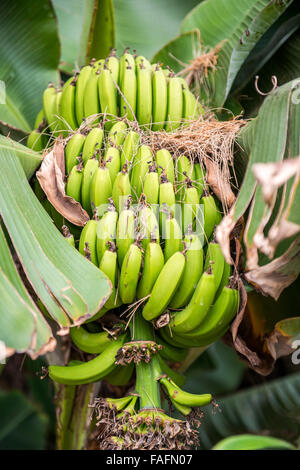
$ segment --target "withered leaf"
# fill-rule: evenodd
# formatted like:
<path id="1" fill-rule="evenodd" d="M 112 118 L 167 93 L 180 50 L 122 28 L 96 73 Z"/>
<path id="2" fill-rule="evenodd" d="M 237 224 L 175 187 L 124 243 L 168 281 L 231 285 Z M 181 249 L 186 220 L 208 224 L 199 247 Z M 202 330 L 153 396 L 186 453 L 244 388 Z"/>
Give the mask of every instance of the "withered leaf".
<path id="1" fill-rule="evenodd" d="M 298 237 L 290 246 L 286 252 L 266 265 L 255 268 L 245 273 L 245 277 L 248 282 L 265 295 L 270 295 L 276 300 L 278 299 L 283 290 L 295 281 L 299 274 L 300 268 L 300 237 Z"/>
<path id="2" fill-rule="evenodd" d="M 89 221 L 89 216 L 86 211 L 82 208 L 81 204 L 65 194 L 65 188 L 64 180 L 65 172 L 64 149 L 64 141 L 57 140 L 50 152 L 45 155 L 41 166 L 36 175 L 41 186 L 47 197 L 50 202 L 61 215 L 73 224 L 77 226 L 83 226 Z"/>

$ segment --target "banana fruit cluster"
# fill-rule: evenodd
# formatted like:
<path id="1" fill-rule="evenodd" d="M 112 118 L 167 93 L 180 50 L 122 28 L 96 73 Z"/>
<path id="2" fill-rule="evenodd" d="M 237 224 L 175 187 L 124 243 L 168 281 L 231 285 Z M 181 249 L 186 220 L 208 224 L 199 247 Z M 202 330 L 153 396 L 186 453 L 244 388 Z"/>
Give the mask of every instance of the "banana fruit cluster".
<path id="1" fill-rule="evenodd" d="M 137 396 L 102 400 L 101 409 L 106 423 L 116 423 L 105 427 L 107 433 L 102 440 L 102 448 L 145 448 L 146 443 L 154 448 L 188 448 L 195 437 L 188 421 L 174 420 L 160 410 L 160 386 L 172 405 L 184 416 L 192 419 L 197 408 L 214 402 L 210 394 L 194 395 L 182 390 L 185 378 L 170 366 L 184 361 L 190 347 L 207 347 L 226 332 L 239 307 L 239 295 L 231 268 L 225 260 L 221 248 L 214 238 L 214 231 L 223 216 L 219 204 L 210 191 L 203 166 L 183 154 L 175 158 L 165 147 L 156 150 L 145 144 L 136 122 L 145 134 L 149 130 L 170 132 L 198 117 L 204 112 L 184 80 L 160 64 L 151 64 L 145 57 L 135 56 L 126 51 L 117 59 L 114 50 L 106 60 L 94 60 L 57 90 L 51 84 L 43 93 L 43 108 L 37 117 L 34 131 L 29 135 L 27 145 L 37 151 L 42 151 L 57 135 L 65 137 L 65 193 L 80 204 L 90 218 L 81 231 L 64 220 L 45 197 L 38 183 L 34 187 L 37 196 L 69 243 L 106 274 L 112 284 L 112 293 L 100 311 L 81 326 L 69 329 L 74 348 L 88 355 L 86 362 L 71 361 L 68 366 L 49 366 L 49 375 L 54 381 L 71 387 L 104 379 L 113 385 L 123 386 L 130 383 L 135 371 Z M 107 318 L 113 318 L 113 324 L 107 329 Z M 128 312 L 130 320 L 126 323 L 123 315 Z"/>
<path id="2" fill-rule="evenodd" d="M 37 150 L 42 150 L 41 133 L 44 138 L 46 133 L 56 136 L 62 133 L 65 138 L 70 131 L 78 129 L 85 120 L 91 116 L 94 124 L 104 120 L 106 129 L 110 129 L 117 117 L 123 117 L 131 121 L 137 121 L 140 125 L 155 131 L 164 129 L 168 131 L 177 129 L 182 123 L 198 117 L 205 112 L 198 101 L 188 87 L 184 79 L 176 76 L 169 68 L 163 68 L 161 64 L 151 64 L 144 56 L 134 56 L 126 50 L 119 60 L 113 51 L 107 59 L 94 60 L 65 82 L 62 88 L 55 88 L 51 82 L 43 94 L 43 108 L 35 124 L 35 130 L 29 135 L 28 146 Z M 43 119 L 45 124 L 43 128 L 39 127 Z"/>
<path id="3" fill-rule="evenodd" d="M 236 289 L 229 287 L 231 268 L 225 261 L 220 247 L 213 239 L 214 228 L 219 223 L 221 215 L 214 197 L 209 192 L 202 167 L 182 155 L 175 161 L 168 150 L 160 149 L 154 154 L 150 147 L 139 143 L 139 133 L 129 129 L 123 120 L 115 124 L 107 134 L 99 125 L 92 129 L 87 136 L 77 133 L 73 134 L 65 148 L 66 171 L 68 175 L 65 193 L 82 204 L 83 208 L 93 217 L 85 226 L 81 233 L 78 245 L 79 251 L 102 270 L 109 278 L 113 287 L 112 295 L 98 315 L 98 318 L 109 310 L 138 301 L 143 307 L 143 317 L 149 321 L 154 321 L 168 310 L 171 318 L 169 325 L 160 331 L 163 340 L 176 347 L 202 346 L 210 343 L 223 334 L 237 310 L 238 296 Z"/>
<path id="4" fill-rule="evenodd" d="M 92 217 L 83 228 L 77 241 L 65 226 L 64 233 L 70 243 L 77 247 L 80 253 L 101 269 L 110 279 L 112 286 L 112 294 L 103 307 L 91 320 L 96 321 L 110 311 L 120 312 L 125 304 L 129 310 L 140 307 L 144 319 L 155 324 L 160 361 L 182 361 L 189 348 L 209 345 L 224 334 L 237 311 L 239 299 L 238 291 L 232 287 L 231 268 L 226 262 L 219 244 L 213 240 L 214 229 L 221 217 L 217 202 L 209 191 L 203 168 L 182 155 L 175 160 L 167 149 L 160 149 L 154 153 L 149 146 L 141 144 L 139 134 L 131 129 L 124 121 L 120 120 L 108 131 L 97 125 L 86 134 L 73 133 L 65 147 L 65 160 L 67 177 L 66 194 L 77 200 Z M 122 330 L 119 338 L 109 337 L 107 331 L 91 334 L 83 327 L 71 329 L 71 336 L 76 347 L 86 353 L 99 354 L 99 359 L 90 361 L 97 364 L 97 375 L 119 385 L 131 379 L 134 361 L 116 361 L 125 340 L 126 333 Z M 88 380 L 94 380 L 94 366 L 90 368 L 90 377 L 79 375 L 86 367 L 79 363 L 70 374 L 70 382 L 84 383 Z M 101 371 L 98 362 L 109 349 L 115 351 L 108 368 Z M 50 370 L 50 376 L 58 382 L 63 381 L 54 365 Z"/>

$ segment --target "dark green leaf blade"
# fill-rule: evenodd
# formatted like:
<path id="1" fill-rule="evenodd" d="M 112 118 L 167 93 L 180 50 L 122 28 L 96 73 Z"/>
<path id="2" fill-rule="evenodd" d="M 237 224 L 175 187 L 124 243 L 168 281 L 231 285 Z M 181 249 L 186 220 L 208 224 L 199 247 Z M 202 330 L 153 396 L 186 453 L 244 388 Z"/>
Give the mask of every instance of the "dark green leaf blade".
<path id="1" fill-rule="evenodd" d="M 55 17 L 50 3 L 46 0 L 24 0 L 23 2 L 3 0 L 0 7 L 0 41 L 1 45 L 0 58 L 0 78 L 5 83 L 6 91 L 5 104 L 0 104 L 0 120 L 20 129 L 28 132 L 32 129 L 35 117 L 42 107 L 42 94 L 50 80 L 57 84 L 59 80 L 57 69 L 59 58 L 59 43 L 57 34 Z"/>
<path id="2" fill-rule="evenodd" d="M 0 210 L 5 224 L 25 271 L 38 295 L 50 313 L 58 322 L 62 326 L 69 326 L 68 316 L 75 322 L 91 316 L 99 310 L 110 294 L 111 288 L 106 276 L 97 268 L 80 255 L 78 251 L 69 245 L 53 224 L 51 220 L 35 196 L 26 180 L 25 176 L 16 154 L 0 148 L 0 158 L 2 169 L 0 176 Z"/>

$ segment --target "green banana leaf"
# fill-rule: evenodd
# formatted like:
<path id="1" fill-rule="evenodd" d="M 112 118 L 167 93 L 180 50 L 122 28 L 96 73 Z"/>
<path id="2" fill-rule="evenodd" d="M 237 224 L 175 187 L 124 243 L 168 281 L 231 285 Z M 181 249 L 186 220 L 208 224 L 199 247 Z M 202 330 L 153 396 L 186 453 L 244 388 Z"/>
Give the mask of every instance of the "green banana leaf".
<path id="1" fill-rule="evenodd" d="M 197 28 L 200 32 L 201 41 L 204 48 L 214 48 L 219 45 L 217 64 L 216 70 L 208 74 L 206 86 L 201 88 L 201 98 L 207 102 L 211 107 L 218 107 L 223 106 L 229 94 L 235 79 L 244 62 L 263 35 L 292 2 L 269 2 L 269 0 L 233 0 L 229 3 L 224 0 L 208 0 L 195 7 L 182 22 L 181 33 L 186 33 Z M 201 53 L 201 49 L 196 47 L 192 35 L 190 38 L 191 44 L 185 48 L 180 46 L 182 35 L 165 45 L 155 56 L 155 60 L 163 60 L 177 72 L 181 69 L 180 64 L 187 63 Z"/>
<path id="2" fill-rule="evenodd" d="M 138 55 L 143 55 L 149 58 L 165 43 L 178 34 L 181 21 L 188 12 L 199 3 L 199 0 L 153 0 L 150 2 L 147 0 L 113 0 L 115 13 L 116 35 L 116 46 L 120 55 L 125 47 L 130 47 L 137 50 Z"/>
<path id="3" fill-rule="evenodd" d="M 185 390 L 196 394 L 209 392 L 214 395 L 218 395 L 233 392 L 240 386 L 245 372 L 246 366 L 237 356 L 236 352 L 220 341 L 217 341 L 210 346 L 188 369 L 185 373 L 186 377 Z"/>
<path id="4" fill-rule="evenodd" d="M 300 75 L 300 66 L 299 62 L 300 48 L 300 32 L 299 23 L 300 25 L 299 13 L 290 20 L 291 22 L 295 20 L 298 28 L 295 32 L 293 29 L 294 25 L 287 21 L 287 26 L 293 33 L 281 46 L 262 68 L 258 71 L 259 77 L 258 85 L 260 90 L 267 93 L 272 88 L 271 77 L 275 75 L 279 86 L 289 81 L 296 80 Z M 247 86 L 239 90 L 240 84 L 246 81 L 243 77 L 249 77 L 248 72 L 247 60 L 245 63 L 245 71 L 241 68 L 241 74 L 240 83 L 236 84 L 238 89 L 237 94 L 248 118 L 257 115 L 261 105 L 265 97 L 258 94 L 254 86 L 254 81 L 249 82 Z M 264 56 L 264 50 L 261 55 Z M 300 9 L 299 3 L 297 8 Z"/>
<path id="5" fill-rule="evenodd" d="M 35 358 L 38 354 L 43 354 L 48 350 L 52 350 L 55 346 L 55 342 L 50 328 L 30 297 L 19 275 L 15 265 L 2 229 L 0 226 L 0 253 L 1 257 L 0 278 L 0 309 L 1 313 L 0 318 L 0 339 L 7 349 L 8 347 L 11 352 L 26 352 Z"/>
<path id="6" fill-rule="evenodd" d="M 16 152 L 15 153 L 19 159 L 24 171 L 27 179 L 30 179 L 36 170 L 40 165 L 42 161 L 42 155 L 38 152 L 32 150 L 18 142 L 15 141 L 7 137 L 0 135 L 0 150 L 5 149 L 8 151 Z"/>
<path id="7" fill-rule="evenodd" d="M 47 416 L 43 413 L 18 391 L 10 391 L 8 392 L 0 391 L 0 450 L 42 450 L 46 448 L 47 428 L 48 421 Z"/>
<path id="8" fill-rule="evenodd" d="M 224 251 L 228 250 L 228 235 L 232 227 L 252 204 L 247 219 L 247 224 L 244 235 L 244 242 L 246 250 L 247 260 L 246 266 L 248 270 L 256 268 L 259 263 L 258 249 L 267 255 L 266 248 L 258 244 L 258 234 L 260 242 L 266 235 L 263 231 L 267 225 L 276 218 L 276 225 L 283 221 L 292 222 L 296 225 L 300 223 L 299 216 L 299 197 L 297 187 L 297 175 L 286 179 L 285 185 L 287 190 L 282 192 L 281 202 L 275 204 L 276 194 L 281 195 L 275 186 L 270 202 L 266 201 L 265 188 L 271 188 L 273 175 L 267 180 L 258 185 L 256 178 L 264 178 L 267 167 L 261 167 L 260 173 L 255 176 L 253 170 L 256 169 L 255 164 L 272 164 L 285 162 L 286 157 L 293 158 L 300 154 L 298 133 L 300 117 L 299 107 L 294 102 L 299 90 L 300 82 L 292 81 L 280 87 L 268 95 L 260 109 L 258 116 L 243 129 L 239 136 L 239 143 L 249 157 L 249 163 L 236 201 L 219 231 L 218 238 L 222 244 Z M 271 241 L 276 248 L 282 240 L 292 237 L 287 230 L 278 238 Z M 282 290 L 277 284 L 271 289 L 278 292 L 268 294 L 278 296 Z M 291 263 L 291 277 L 290 284 L 295 278 L 295 266 Z M 295 257 L 295 251 L 289 255 L 286 264 L 287 272 L 289 268 L 290 255 Z M 283 256 L 283 251 L 281 246 L 281 252 L 275 251 L 276 256 Z M 293 237 L 285 247 L 287 249 L 292 246 Z M 281 165 L 277 170 L 280 174 Z M 281 213 L 275 211 L 280 208 Z M 269 259 L 274 256 L 270 254 Z M 281 282 L 283 287 L 283 278 Z"/>
<path id="9" fill-rule="evenodd" d="M 297 440 L 300 430 L 299 418 L 300 408 L 299 398 L 300 388 L 300 373 L 295 373 L 268 383 L 235 393 L 227 397 L 216 399 L 221 411 L 214 414 L 207 410 L 201 424 L 199 431 L 200 444 L 202 449 L 210 449 L 222 439 L 238 433 L 254 434 L 267 433 L 275 437 L 288 440 L 293 443 Z"/>
<path id="10" fill-rule="evenodd" d="M 176 73 L 180 72 L 184 66 L 188 65 L 190 60 L 194 57 L 200 54 L 199 44 L 200 38 L 200 34 L 198 29 L 193 29 L 193 30 L 181 34 L 173 39 L 165 45 L 157 52 L 155 54 L 152 59 L 153 63 L 161 62 L 165 65 L 167 65 Z"/>
<path id="11" fill-rule="evenodd" d="M 42 93 L 50 81 L 58 85 L 59 77 L 57 70 L 59 55 L 59 43 L 54 12 L 49 1 L 45 0 L 24 0 L 20 2 L 16 0 L 2 0 L 0 7 L 0 77 L 5 87 L 5 99 L 0 106 L 0 121 L 28 133 L 32 129 L 35 118 L 42 106 Z"/>
<path id="12" fill-rule="evenodd" d="M 60 69 L 66 73 L 72 74 L 75 70 L 89 62 L 92 57 L 101 58 L 106 57 L 109 53 L 110 47 L 114 47 L 114 38 L 115 34 L 114 27 L 114 17 L 112 0 L 88 0 L 84 2 L 81 0 L 77 0 L 70 2 L 63 0 L 52 0 L 58 23 L 58 30 L 61 46 Z"/>
<path id="13" fill-rule="evenodd" d="M 28 183 L 18 158 L 15 152 L 2 148 L 0 152 L 1 171 L 0 176 L 0 211 L 2 218 L 25 273 L 34 290 L 52 317 L 61 328 L 67 327 L 72 323 L 79 323 L 92 316 L 103 306 L 111 291 L 111 285 L 107 278 L 102 272 L 83 257 L 73 247 L 69 245 L 54 225 L 52 221 L 35 196 Z"/>
<path id="14" fill-rule="evenodd" d="M 281 61 L 275 60 L 276 53 L 288 43 L 291 36 L 293 35 L 292 46 L 295 42 L 294 32 L 299 31 L 300 23 L 300 7 L 299 2 L 293 2 L 285 11 L 266 32 L 256 44 L 244 62 L 236 77 L 232 88 L 236 94 L 245 87 L 250 79 L 252 83 L 252 76 L 259 72 L 259 83 L 262 90 L 267 90 L 270 85 L 270 77 L 275 74 L 280 85 L 300 75 L 299 66 L 299 60 L 294 60 L 294 65 L 288 68 L 289 75 L 282 80 L 283 71 L 285 67 L 282 68 L 282 62 L 285 63 L 285 54 L 281 56 Z M 272 66 L 267 68 L 270 73 L 266 73 L 265 64 L 271 62 Z M 240 94 L 244 95 L 243 90 Z"/>
<path id="15" fill-rule="evenodd" d="M 271 450 L 295 450 L 295 447 L 286 441 L 272 437 L 251 435 L 252 434 L 243 434 L 229 437 L 224 439 L 214 446 L 211 450 Z"/>

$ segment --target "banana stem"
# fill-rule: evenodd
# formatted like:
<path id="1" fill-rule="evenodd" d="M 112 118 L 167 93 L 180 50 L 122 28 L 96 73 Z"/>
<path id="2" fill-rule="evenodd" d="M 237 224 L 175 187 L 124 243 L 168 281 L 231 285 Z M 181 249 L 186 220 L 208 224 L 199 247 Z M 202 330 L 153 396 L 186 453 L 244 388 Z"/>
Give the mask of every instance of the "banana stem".
<path id="1" fill-rule="evenodd" d="M 159 383 L 156 379 L 159 376 L 163 374 L 157 357 L 154 355 L 149 363 L 143 361 L 136 365 L 136 391 L 140 397 L 140 409 L 151 408 L 161 408 L 160 390 Z M 135 315 L 131 326 L 132 340 L 141 341 L 154 341 L 155 339 L 153 326 L 143 318 L 141 311 L 137 311 Z"/>

